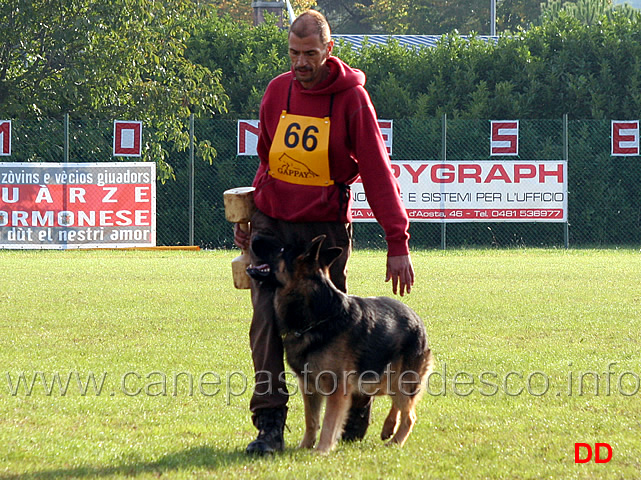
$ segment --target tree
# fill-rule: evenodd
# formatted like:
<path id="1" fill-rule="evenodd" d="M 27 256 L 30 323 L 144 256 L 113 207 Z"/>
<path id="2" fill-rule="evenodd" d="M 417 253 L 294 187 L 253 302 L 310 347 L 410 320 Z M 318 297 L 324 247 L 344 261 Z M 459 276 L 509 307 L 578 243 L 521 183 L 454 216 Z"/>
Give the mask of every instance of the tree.
<path id="1" fill-rule="evenodd" d="M 225 111 L 227 101 L 218 73 L 191 62 L 184 57 L 186 41 L 196 22 L 212 10 L 192 0 L 168 0 L 153 2 L 142 0 L 113 0 L 109 2 L 92 2 L 88 0 L 68 0 L 64 2 L 52 2 L 48 0 L 6 0 L 0 6 L 0 107 L 5 117 L 58 117 L 65 112 L 80 116 L 100 116 L 142 120 L 148 129 L 143 157 L 158 162 L 161 179 L 172 175 L 167 161 L 166 141 L 172 142 L 179 150 L 188 146 L 184 120 L 191 113 L 201 114 Z M 202 157 L 211 160 L 216 151 L 205 142 L 198 144 Z"/>
<path id="2" fill-rule="evenodd" d="M 229 110 L 235 114 L 258 115 L 258 110 L 264 90 L 270 80 L 277 75 L 289 69 L 289 60 L 287 52 L 287 30 L 279 28 L 273 18 L 268 18 L 266 22 L 255 27 L 244 22 L 237 22 L 228 16 L 220 17 L 213 16 L 203 22 L 193 37 L 189 40 L 187 55 L 193 62 L 206 67 L 210 70 L 220 72 L 222 76 L 222 84 L 229 97 Z"/>
<path id="3" fill-rule="evenodd" d="M 373 0 L 372 5 L 367 7 L 363 6 L 360 7 L 367 19 L 372 31 L 388 34 L 408 34 L 431 33 L 437 32 L 440 27 L 436 19 L 437 11 L 432 0 L 398 0 L 394 1 L 386 0 Z"/>
<path id="4" fill-rule="evenodd" d="M 319 5 L 334 27 L 337 27 L 332 20 L 337 20 L 338 28 L 334 28 L 335 33 L 375 33 L 398 34 L 440 34 L 455 31 L 465 34 L 473 32 L 489 34 L 489 19 L 490 7 L 489 0 L 376 0 L 352 2 L 346 0 L 341 2 L 327 2 L 319 1 Z"/>
<path id="5" fill-rule="evenodd" d="M 541 0 L 501 0 L 497 2 L 497 17 L 496 22 L 497 28 L 497 32 L 503 32 L 508 31 L 515 32 L 520 28 L 525 29 L 538 20 L 541 14 Z"/>
<path id="6" fill-rule="evenodd" d="M 368 12 L 372 5 L 372 0 L 317 0 L 318 8 L 327 18 L 334 33 L 353 34 L 357 33 L 361 34 L 366 33 L 372 33 L 373 29 L 368 19 Z"/>
<path id="7" fill-rule="evenodd" d="M 227 15 L 235 20 L 247 23 L 253 23 L 253 14 L 251 4 L 251 2 L 247 0 L 214 0 L 213 4 L 217 9 L 219 16 L 223 16 Z M 316 4 L 316 0 L 291 0 L 290 3 L 295 13 L 314 7 Z"/>
<path id="8" fill-rule="evenodd" d="M 586 25 L 593 25 L 602 20 L 604 16 L 612 17 L 615 12 L 631 19 L 639 15 L 639 11 L 627 4 L 621 4 L 617 5 L 613 4 L 612 0 L 578 0 L 574 1 L 548 0 L 541 4 L 542 10 L 541 17 L 541 21 L 558 19 L 560 15 L 568 15 L 578 20 Z"/>

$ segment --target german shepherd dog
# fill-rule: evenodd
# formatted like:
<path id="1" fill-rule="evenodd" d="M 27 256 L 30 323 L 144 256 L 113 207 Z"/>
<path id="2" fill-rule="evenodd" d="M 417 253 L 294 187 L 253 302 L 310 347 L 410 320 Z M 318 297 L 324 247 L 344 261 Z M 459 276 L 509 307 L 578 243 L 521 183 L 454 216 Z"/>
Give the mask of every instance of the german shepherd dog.
<path id="1" fill-rule="evenodd" d="M 390 395 L 393 404 L 382 428 L 381 439 L 386 440 L 393 436 L 388 443 L 402 446 L 408 437 L 416 420 L 415 408 L 427 375 L 431 370 L 433 359 L 423 322 L 413 310 L 395 299 L 384 297 L 363 298 L 344 294 L 335 287 L 329 278 L 329 267 L 342 251 L 339 247 L 321 249 L 325 236 L 316 237 L 309 245 L 279 246 L 270 238 L 256 236 L 250 244 L 255 257 L 265 262 L 248 268 L 248 275 L 274 288 L 274 308 L 288 363 L 296 374 L 303 394 L 306 430 L 299 447 L 313 448 L 320 425 L 320 412 L 324 396 L 327 400 L 317 452 L 325 454 L 334 448 L 342 432 L 354 393 L 362 395 Z"/>

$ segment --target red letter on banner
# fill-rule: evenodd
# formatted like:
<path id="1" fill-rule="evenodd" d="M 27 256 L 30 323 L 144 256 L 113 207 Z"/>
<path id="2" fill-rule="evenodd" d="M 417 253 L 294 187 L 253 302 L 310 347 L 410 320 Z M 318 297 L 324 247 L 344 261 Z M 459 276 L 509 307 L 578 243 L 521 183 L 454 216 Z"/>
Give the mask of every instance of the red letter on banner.
<path id="1" fill-rule="evenodd" d="M 379 127 L 381 131 L 384 142 L 385 143 L 388 155 L 392 155 L 393 131 L 393 120 L 377 120 Z"/>
<path id="2" fill-rule="evenodd" d="M 0 120 L 0 156 L 11 156 L 11 120 Z"/>
<path id="3" fill-rule="evenodd" d="M 611 125 L 611 140 L 612 138 L 611 153 L 612 156 L 635 156 L 640 154 L 639 141 L 639 121 L 618 121 L 612 120 Z"/>
<path id="4" fill-rule="evenodd" d="M 491 148 L 490 155 L 518 155 L 519 120 L 513 121 L 491 121 L 491 140 L 490 138 Z"/>
<path id="5" fill-rule="evenodd" d="M 113 156 L 124 156 L 141 157 L 142 131 L 142 121 L 124 121 L 114 120 Z"/>

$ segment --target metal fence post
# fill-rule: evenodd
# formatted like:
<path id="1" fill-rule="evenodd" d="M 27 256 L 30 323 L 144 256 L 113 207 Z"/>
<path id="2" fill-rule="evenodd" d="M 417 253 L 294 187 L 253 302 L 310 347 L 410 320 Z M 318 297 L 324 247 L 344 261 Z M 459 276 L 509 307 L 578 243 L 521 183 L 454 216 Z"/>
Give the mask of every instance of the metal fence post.
<path id="1" fill-rule="evenodd" d="M 63 120 L 63 132 L 64 137 L 63 141 L 63 145 L 64 163 L 69 163 L 69 114 L 65 112 Z"/>
<path id="2" fill-rule="evenodd" d="M 190 145 L 189 150 L 189 245 L 194 246 L 194 217 L 195 213 L 194 202 L 194 114 L 192 113 L 189 118 Z"/>
<path id="3" fill-rule="evenodd" d="M 568 117 L 567 113 L 563 115 L 563 156 L 567 166 L 566 170 L 566 174 L 569 175 L 569 138 Z M 569 201 L 568 204 L 568 210 L 566 213 L 566 220 L 564 224 L 564 244 L 566 249 L 570 248 L 569 247 Z M 566 183 L 569 184 L 568 179 L 566 179 Z"/>
<path id="4" fill-rule="evenodd" d="M 441 154 L 442 162 L 446 162 L 447 158 L 447 116 L 444 112 L 442 119 L 442 150 Z M 446 234 L 447 228 L 446 219 L 443 219 L 441 223 L 441 249 L 444 250 L 447 248 L 446 238 Z"/>

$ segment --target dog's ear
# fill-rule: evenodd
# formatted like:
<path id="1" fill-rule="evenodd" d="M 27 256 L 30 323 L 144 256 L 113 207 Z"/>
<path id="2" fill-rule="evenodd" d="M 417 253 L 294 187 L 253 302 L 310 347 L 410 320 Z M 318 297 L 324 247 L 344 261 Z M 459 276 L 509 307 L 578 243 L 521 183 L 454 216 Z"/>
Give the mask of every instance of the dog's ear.
<path id="1" fill-rule="evenodd" d="M 342 254 L 343 250 L 341 247 L 332 247 L 325 250 L 319 251 L 319 262 L 321 266 L 329 268 L 336 259 Z"/>
<path id="2" fill-rule="evenodd" d="M 312 261 L 324 268 L 330 266 L 342 253 L 343 249 L 339 247 L 331 247 L 326 249 L 322 249 L 322 245 L 327 235 L 320 235 L 313 239 L 308 247 L 304 256 L 307 260 Z"/>
<path id="3" fill-rule="evenodd" d="M 314 262 L 319 262 L 319 256 L 321 249 L 323 243 L 327 235 L 320 235 L 315 237 L 308 246 L 304 256 L 306 259 L 316 261 Z"/>

